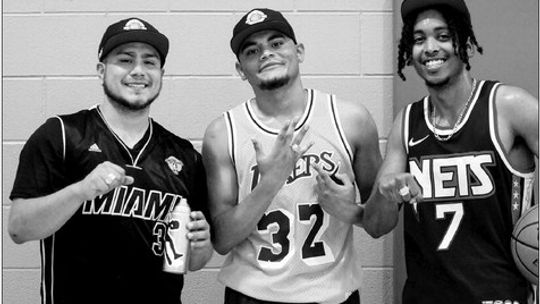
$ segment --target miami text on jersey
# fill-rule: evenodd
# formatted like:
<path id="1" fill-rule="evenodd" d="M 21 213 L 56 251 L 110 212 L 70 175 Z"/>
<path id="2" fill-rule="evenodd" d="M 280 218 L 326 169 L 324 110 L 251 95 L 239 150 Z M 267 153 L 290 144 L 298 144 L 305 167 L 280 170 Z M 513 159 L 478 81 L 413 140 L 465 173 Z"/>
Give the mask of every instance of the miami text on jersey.
<path id="1" fill-rule="evenodd" d="M 481 198 L 490 196 L 494 191 L 494 181 L 487 167 L 495 165 L 495 158 L 492 151 L 485 151 L 483 152 L 476 152 L 472 154 L 434 155 L 427 157 L 423 157 L 419 160 L 415 158 L 409 159 L 410 172 L 415 178 L 421 187 L 424 200 L 436 201 L 439 200 L 459 200 L 472 197 Z"/>
<path id="2" fill-rule="evenodd" d="M 183 197 L 177 194 L 165 193 L 155 190 L 147 190 L 135 187 L 121 186 L 106 194 L 95 198 L 96 199 L 84 203 L 82 211 L 83 214 L 99 214 L 139 218 L 149 220 L 155 220 L 164 221 L 166 216 Z"/>

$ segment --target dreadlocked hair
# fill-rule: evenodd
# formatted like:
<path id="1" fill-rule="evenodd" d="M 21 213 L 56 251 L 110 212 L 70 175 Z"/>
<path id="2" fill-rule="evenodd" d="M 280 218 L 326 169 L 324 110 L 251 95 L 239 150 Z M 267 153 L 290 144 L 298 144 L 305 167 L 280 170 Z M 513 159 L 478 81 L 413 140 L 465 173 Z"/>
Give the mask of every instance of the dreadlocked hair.
<path id="1" fill-rule="evenodd" d="M 440 12 L 447 24 L 452 38 L 453 47 L 457 55 L 465 64 L 468 71 L 471 67 L 469 61 L 469 57 L 467 53 L 467 46 L 466 42 L 469 41 L 481 55 L 483 53 L 483 49 L 478 43 L 474 33 L 470 19 L 447 6 L 434 6 L 433 8 Z M 402 71 L 405 67 L 411 64 L 412 50 L 414 42 L 414 24 L 418 15 L 418 12 L 410 14 L 405 18 L 402 29 L 401 36 L 398 46 L 398 66 L 397 73 L 404 82 L 406 79 Z"/>

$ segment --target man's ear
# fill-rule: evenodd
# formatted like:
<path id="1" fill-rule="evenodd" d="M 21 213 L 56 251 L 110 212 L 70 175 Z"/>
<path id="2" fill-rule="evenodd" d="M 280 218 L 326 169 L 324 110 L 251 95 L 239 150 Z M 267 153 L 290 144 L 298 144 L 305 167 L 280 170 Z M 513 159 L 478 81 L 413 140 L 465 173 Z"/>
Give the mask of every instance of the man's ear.
<path id="1" fill-rule="evenodd" d="M 472 58 L 475 54 L 475 49 L 469 38 L 466 43 L 466 47 L 467 53 L 468 58 Z"/>
<path id="2" fill-rule="evenodd" d="M 99 79 L 103 81 L 104 77 L 105 69 L 105 63 L 102 62 L 98 62 L 96 66 L 97 75 Z"/>
<path id="3" fill-rule="evenodd" d="M 238 61 L 235 63 L 235 67 L 237 72 L 241 78 L 242 80 L 246 80 L 247 78 L 239 62 Z"/>
<path id="4" fill-rule="evenodd" d="M 305 55 L 305 48 L 303 44 L 304 43 L 300 43 L 296 45 L 297 56 L 300 63 L 302 63 L 304 61 Z"/>

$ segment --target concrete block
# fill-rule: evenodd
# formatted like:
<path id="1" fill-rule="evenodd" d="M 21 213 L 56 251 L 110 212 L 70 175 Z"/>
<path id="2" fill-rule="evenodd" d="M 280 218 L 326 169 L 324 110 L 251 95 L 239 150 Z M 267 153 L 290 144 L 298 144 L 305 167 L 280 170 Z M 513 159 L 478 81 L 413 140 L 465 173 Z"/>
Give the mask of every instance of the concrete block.
<path id="1" fill-rule="evenodd" d="M 3 37 L 4 41 L 3 58 L 4 65 L 3 70 L 4 76 L 64 75 L 95 75 L 95 65 L 97 61 L 98 44 L 106 27 L 105 17 L 91 15 L 61 15 L 57 16 L 39 15 L 18 15 L 14 16 L 5 16 L 3 22 Z"/>
<path id="2" fill-rule="evenodd" d="M 234 24 L 230 14 L 199 13 L 195 14 L 179 14 L 160 16 L 161 23 L 164 25 L 158 28 L 169 37 L 170 43 L 170 53 L 167 58 L 167 62 L 165 66 L 166 74 L 170 76 L 185 75 L 232 75 L 236 73 L 234 67 L 235 58 L 229 46 L 229 41 L 232 35 L 232 31 Z"/>
<path id="3" fill-rule="evenodd" d="M 365 0 L 361 1 L 355 0 L 331 0 L 323 1 L 301 0 L 297 0 L 295 6 L 296 9 L 300 11 L 304 10 L 309 11 L 365 11 L 363 10 L 371 11 L 392 10 L 392 0 Z"/>
<path id="4" fill-rule="evenodd" d="M 272 1 L 270 6 L 268 1 L 262 0 L 240 1 L 242 0 L 223 1 L 217 0 L 195 1 L 183 0 L 181 1 L 171 1 L 170 6 L 171 11 L 232 11 L 238 14 L 237 19 L 239 20 L 243 14 L 254 8 L 270 8 L 276 10 L 282 11 L 293 10 L 293 1 L 283 0 L 276 0 Z M 231 32 L 232 34 L 232 27 Z"/>
<path id="5" fill-rule="evenodd" d="M 394 74 L 393 64 L 396 60 L 398 54 L 394 55 L 393 38 L 393 13 L 370 13 L 362 14 L 361 21 L 361 66 L 363 74 Z"/>
<path id="6" fill-rule="evenodd" d="M 38 78 L 12 78 L 3 80 L 3 96 L 2 100 L 3 110 L 3 136 L 4 140 L 20 140 L 27 139 L 34 131 L 38 127 L 45 121 L 44 109 L 45 105 L 43 95 L 43 81 Z"/>
<path id="7" fill-rule="evenodd" d="M 319 14 L 297 13 L 299 14 L 288 15 L 290 22 L 295 30 L 297 41 L 304 44 L 305 48 L 305 60 L 301 66 L 304 74 L 331 75 L 356 75 L 360 74 L 360 56 L 361 52 L 360 45 L 360 15 L 353 13 L 335 13 Z M 347 29 L 345 30 L 335 30 L 337 29 Z"/>
<path id="8" fill-rule="evenodd" d="M 391 267 L 394 265 L 393 258 L 393 237 L 392 233 L 386 235 L 378 239 L 374 239 L 370 236 L 361 228 L 355 228 L 355 240 L 354 238 L 356 252 L 361 260 L 362 267 Z"/>
<path id="9" fill-rule="evenodd" d="M 394 303 L 393 277 L 393 271 L 390 269 L 374 269 L 370 268 L 365 270 L 364 268 L 362 280 L 361 299 L 361 303 L 369 303 L 392 304 Z"/>
<path id="10" fill-rule="evenodd" d="M 23 143 L 6 143 L 4 142 L 2 146 L 2 153 L 3 151 L 2 160 L 2 205 L 8 205 L 12 203 L 9 198 L 13 185 L 19 161 L 20 152 L 23 146 Z"/>
<path id="11" fill-rule="evenodd" d="M 42 11 L 44 6 L 45 1 L 41 0 L 3 0 L 2 3 L 2 10 L 3 14 L 16 13 L 38 13 Z"/>
<path id="12" fill-rule="evenodd" d="M 45 78 L 45 113 L 46 117 L 51 117 L 57 115 L 74 113 L 84 109 L 87 109 L 96 104 L 102 104 L 105 98 L 100 80 L 96 77 L 81 77 L 57 78 Z"/>
<path id="13" fill-rule="evenodd" d="M 33 269 L 21 269 L 17 270 L 7 269 L 9 270 L 3 269 L 2 276 L 2 304 L 27 304 L 40 303 L 40 271 Z"/>
<path id="14" fill-rule="evenodd" d="M 393 82 L 391 77 L 360 77 L 356 76 L 346 77 L 326 77 L 306 76 L 302 78 L 304 86 L 308 88 L 313 88 L 325 92 L 335 94 L 340 99 L 359 103 L 366 107 L 377 125 L 378 131 L 380 137 L 386 137 L 393 123 L 392 110 Z"/>
<path id="15" fill-rule="evenodd" d="M 219 304 L 223 303 L 224 291 L 224 286 L 216 280 L 218 272 L 215 270 L 204 270 L 186 274 L 182 297 L 182 304 L 198 304 L 202 303 L 209 304 Z"/>
<path id="16" fill-rule="evenodd" d="M 156 0 L 152 1 L 150 6 L 148 1 L 142 0 L 132 0 L 128 1 L 124 0 L 118 1 L 96 0 L 92 1 L 78 0 L 46 0 L 44 6 L 45 12 L 144 12 L 142 13 L 151 12 L 164 12 L 169 10 L 170 0 Z"/>

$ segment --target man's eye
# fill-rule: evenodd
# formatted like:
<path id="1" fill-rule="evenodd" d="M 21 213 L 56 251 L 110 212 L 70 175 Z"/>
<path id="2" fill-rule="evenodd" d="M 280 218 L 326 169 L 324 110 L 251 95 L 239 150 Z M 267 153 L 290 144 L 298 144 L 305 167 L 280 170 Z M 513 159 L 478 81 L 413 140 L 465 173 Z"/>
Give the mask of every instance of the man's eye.
<path id="1" fill-rule="evenodd" d="M 254 48 L 249 48 L 251 49 L 246 49 L 244 53 L 245 53 L 246 56 L 250 56 L 254 55 L 258 53 L 258 49 Z"/>
<path id="2" fill-rule="evenodd" d="M 443 34 L 439 35 L 439 40 L 443 41 L 447 41 L 451 39 L 451 36 L 447 34 Z"/>
<path id="3" fill-rule="evenodd" d="M 278 41 L 271 42 L 273 43 L 271 44 L 273 48 L 277 48 L 281 47 L 284 43 L 282 40 L 278 40 Z"/>
<path id="4" fill-rule="evenodd" d="M 129 58 L 119 58 L 119 59 L 118 61 L 122 63 L 130 63 L 133 61 Z"/>

